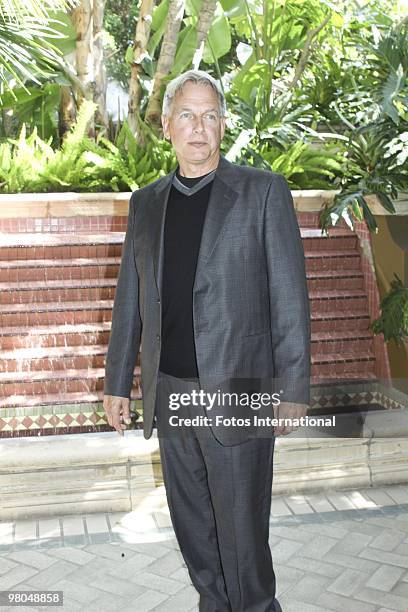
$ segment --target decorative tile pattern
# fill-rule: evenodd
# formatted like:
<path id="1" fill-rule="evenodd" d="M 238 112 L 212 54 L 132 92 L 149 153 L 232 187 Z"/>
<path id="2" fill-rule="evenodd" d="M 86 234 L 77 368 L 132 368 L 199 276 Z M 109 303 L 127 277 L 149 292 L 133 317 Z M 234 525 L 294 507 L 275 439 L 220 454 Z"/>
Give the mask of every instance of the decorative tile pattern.
<path id="1" fill-rule="evenodd" d="M 49 435 L 73 433 L 81 433 L 99 431 L 109 431 L 113 429 L 108 425 L 102 402 L 92 404 L 83 403 L 52 406 L 48 405 L 29 407 L 25 406 L 21 407 L 2 409 L 0 421 L 0 438 L 27 435 Z M 140 399 L 131 401 L 131 411 L 142 415 L 142 404 Z M 143 419 L 133 420 L 129 428 L 141 429 L 143 425 Z"/>

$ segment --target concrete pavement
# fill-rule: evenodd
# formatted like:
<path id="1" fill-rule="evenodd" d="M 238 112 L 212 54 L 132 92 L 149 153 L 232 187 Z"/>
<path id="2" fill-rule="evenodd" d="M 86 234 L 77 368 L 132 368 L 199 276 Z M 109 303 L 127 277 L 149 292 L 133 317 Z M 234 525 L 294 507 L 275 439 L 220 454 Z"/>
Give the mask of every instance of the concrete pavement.
<path id="1" fill-rule="evenodd" d="M 63 611 L 196 612 L 198 596 L 191 584 L 171 526 L 163 488 L 159 488 L 133 512 L 62 516 L 28 521 L 0 522 L 0 590 L 62 590 L 64 595 Z M 270 540 L 278 586 L 277 595 L 284 612 L 407 612 L 408 605 L 408 485 L 395 485 L 387 487 L 297 495 L 274 496 L 270 526 Z M 19 607 L 20 612 L 47 609 L 39 606 Z M 1 612 L 6 610 L 15 611 L 17 607 L 0 607 Z"/>

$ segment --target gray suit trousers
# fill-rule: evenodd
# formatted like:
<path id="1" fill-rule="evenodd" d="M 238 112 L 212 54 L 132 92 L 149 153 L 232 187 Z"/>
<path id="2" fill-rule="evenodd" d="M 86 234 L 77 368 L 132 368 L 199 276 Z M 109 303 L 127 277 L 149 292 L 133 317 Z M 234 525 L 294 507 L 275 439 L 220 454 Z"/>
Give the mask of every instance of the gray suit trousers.
<path id="1" fill-rule="evenodd" d="M 169 409 L 169 396 L 173 393 L 190 393 L 201 388 L 198 380 L 184 380 L 159 372 L 156 401 L 156 420 L 165 488 L 173 527 L 192 582 L 200 595 L 199 612 L 283 612 L 275 596 L 276 584 L 268 538 L 273 470 L 273 455 L 275 438 L 254 438 L 234 446 L 223 446 L 214 436 L 210 427 L 193 425 L 180 427 L 169 427 L 169 417 L 176 413 Z M 177 410 L 177 416 L 193 418 L 204 414 L 203 407 L 190 404 Z"/>

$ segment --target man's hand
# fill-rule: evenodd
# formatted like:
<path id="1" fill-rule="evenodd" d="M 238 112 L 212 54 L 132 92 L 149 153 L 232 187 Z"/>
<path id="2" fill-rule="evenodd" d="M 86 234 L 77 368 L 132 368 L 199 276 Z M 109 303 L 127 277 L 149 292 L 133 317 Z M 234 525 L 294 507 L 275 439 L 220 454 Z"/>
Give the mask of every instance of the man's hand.
<path id="1" fill-rule="evenodd" d="M 294 420 L 306 416 L 307 411 L 309 406 L 304 404 L 293 403 L 285 402 L 281 402 L 278 406 L 274 406 L 274 417 L 277 419 L 289 419 Z M 277 425 L 274 429 L 274 435 L 277 436 L 282 435 L 286 435 L 298 429 L 298 426 L 293 426 L 289 424 L 286 425 L 282 423 L 281 425 Z"/>
<path id="2" fill-rule="evenodd" d="M 130 412 L 130 399 L 128 398 L 118 396 L 104 395 L 103 400 L 103 405 L 109 425 L 115 428 L 118 433 L 123 437 L 126 425 L 131 423 Z"/>

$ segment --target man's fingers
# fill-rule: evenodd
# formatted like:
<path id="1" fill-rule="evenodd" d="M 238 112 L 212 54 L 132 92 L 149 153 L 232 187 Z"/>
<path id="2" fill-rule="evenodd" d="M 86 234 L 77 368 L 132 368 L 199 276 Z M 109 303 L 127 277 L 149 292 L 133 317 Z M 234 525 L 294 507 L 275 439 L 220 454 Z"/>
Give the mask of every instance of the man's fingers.
<path id="1" fill-rule="evenodd" d="M 282 424 L 277 425 L 274 430 L 274 435 L 276 436 L 287 435 L 299 429 L 299 424 L 290 424 L 296 421 L 307 415 L 308 406 L 303 404 L 292 404 L 287 402 L 283 402 L 278 406 L 274 406 L 274 417 L 279 420 L 282 420 Z M 286 422 L 286 425 L 283 424 L 283 418 Z"/>
<path id="2" fill-rule="evenodd" d="M 103 403 L 109 425 L 115 429 L 119 434 L 123 436 L 126 425 L 125 423 L 130 424 L 131 421 L 130 416 L 130 402 L 129 398 L 126 398 L 114 396 L 109 396 L 105 395 Z"/>
<path id="3" fill-rule="evenodd" d="M 130 403 L 124 406 L 122 411 L 123 419 L 126 424 L 130 424 L 131 423 L 130 410 Z"/>
<path id="4" fill-rule="evenodd" d="M 120 415 L 117 416 L 117 418 L 115 414 L 115 418 L 113 420 L 113 426 L 118 433 L 123 436 L 124 435 L 124 431 L 122 430 L 126 429 L 126 425 L 120 423 Z"/>

